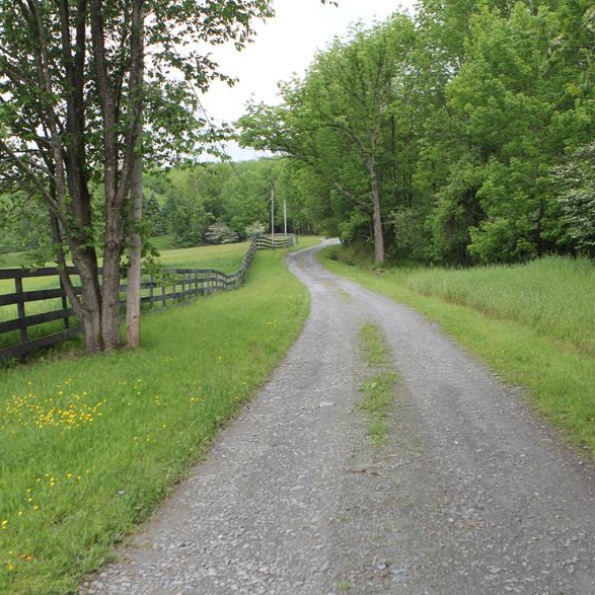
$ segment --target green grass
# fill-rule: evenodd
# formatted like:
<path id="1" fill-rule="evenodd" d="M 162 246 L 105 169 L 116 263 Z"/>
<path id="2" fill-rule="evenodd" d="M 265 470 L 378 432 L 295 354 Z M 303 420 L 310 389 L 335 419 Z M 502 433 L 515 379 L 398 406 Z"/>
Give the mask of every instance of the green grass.
<path id="1" fill-rule="evenodd" d="M 229 274 L 236 272 L 241 266 L 245 254 L 249 248 L 250 242 L 243 242 L 218 246 L 210 246 L 181 249 L 176 249 L 164 251 L 159 259 L 165 268 L 181 268 L 214 269 Z M 58 276 L 41 278 L 27 278 L 23 280 L 23 290 L 28 291 L 55 288 L 59 287 Z M 62 308 L 60 299 L 26 303 L 26 315 L 33 315 Z M 33 327 L 28 330 L 29 338 L 33 339 L 62 330 L 63 324 L 59 321 Z M 0 322 L 17 318 L 17 305 L 0 306 Z M 19 342 L 19 335 L 17 331 L 0 335 L 0 347 L 5 347 Z M 0 280 L 0 295 L 15 292 L 14 280 Z"/>
<path id="2" fill-rule="evenodd" d="M 0 372 L 0 593 L 8 595 L 54 595 L 76 593 L 81 578 L 108 559 L 113 545 L 146 518 L 207 447 L 218 430 L 262 384 L 300 331 L 308 310 L 308 293 L 282 265 L 283 251 L 257 253 L 245 285 L 238 290 L 198 299 L 185 307 L 160 310 L 142 318 L 142 349 L 91 357 L 71 357 Z"/>
<path id="3" fill-rule="evenodd" d="M 366 323 L 361 328 L 358 336 L 365 358 L 367 365 L 373 368 L 381 367 L 388 364 L 390 356 L 388 348 L 377 325 L 370 323 Z"/>
<path id="4" fill-rule="evenodd" d="M 251 242 L 247 241 L 245 242 L 213 246 L 206 246 L 190 248 L 172 249 L 161 252 L 160 261 L 165 268 L 195 268 L 199 269 L 204 268 L 214 269 L 229 274 L 236 272 L 241 266 L 244 256 L 248 250 Z"/>
<path id="5" fill-rule="evenodd" d="M 324 251 L 320 258 L 330 270 L 354 280 L 370 289 L 413 307 L 430 319 L 439 322 L 443 330 L 467 350 L 477 356 L 511 385 L 523 386 L 532 405 L 562 431 L 566 439 L 595 453 L 595 359 L 591 350 L 593 337 L 589 335 L 593 326 L 593 297 L 595 293 L 595 276 L 592 263 L 554 257 L 516 267 L 489 267 L 460 271 L 436 269 L 396 269 L 379 272 L 342 263 L 335 247 Z"/>
<path id="6" fill-rule="evenodd" d="M 378 326 L 371 323 L 365 323 L 359 331 L 359 339 L 366 363 L 374 375 L 363 380 L 359 389 L 363 397 L 359 408 L 366 413 L 368 418 L 368 428 L 367 433 L 373 444 L 378 445 L 383 443 L 388 433 L 387 415 L 394 402 L 394 388 L 396 381 L 396 374 L 389 368 L 390 358 L 390 353 Z"/>
<path id="7" fill-rule="evenodd" d="M 525 327 L 533 329 L 541 335 L 575 347 L 595 356 L 595 267 L 591 261 L 584 259 L 575 260 L 561 257 L 550 257 L 523 265 L 484 267 L 475 269 L 459 270 L 432 269 L 413 272 L 407 280 L 407 287 L 420 294 L 437 297 L 450 303 L 466 306 L 483 313 L 488 317 L 515 321 Z"/>

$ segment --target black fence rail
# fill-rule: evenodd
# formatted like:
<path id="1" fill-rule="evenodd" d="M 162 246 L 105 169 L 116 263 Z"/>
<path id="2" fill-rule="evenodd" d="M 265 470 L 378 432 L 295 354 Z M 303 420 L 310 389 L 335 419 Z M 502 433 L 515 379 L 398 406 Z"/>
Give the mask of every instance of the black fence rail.
<path id="1" fill-rule="evenodd" d="M 23 356 L 29 353 L 73 337 L 80 333 L 73 319 L 74 313 L 68 302 L 62 285 L 45 289 L 24 290 L 24 280 L 31 278 L 48 278 L 50 286 L 58 278 L 57 268 L 45 267 L 32 271 L 17 269 L 0 269 L 0 280 L 14 280 L 14 293 L 0 295 L 0 313 L 7 311 L 9 306 L 13 306 L 12 311 L 16 317 L 0 321 L 0 339 L 5 338 L 2 342 L 15 343 L 0 349 L 0 361 Z M 35 313 L 27 314 L 28 304 L 42 303 Z M 53 329 L 51 333 L 35 332 L 35 328 Z M 76 275 L 77 270 L 71 267 L 69 273 Z M 57 326 L 60 330 L 56 331 Z"/>
<path id="2" fill-rule="evenodd" d="M 32 271 L 21 269 L 0 269 L 0 281 L 13 280 L 14 292 L 0 295 L 0 362 L 18 358 L 76 336 L 83 332 L 69 304 L 55 267 L 45 267 Z M 234 289 L 241 285 L 249 268 L 256 250 L 287 247 L 296 243 L 296 237 L 281 234 L 273 236 L 257 236 L 252 242 L 238 271 L 229 275 L 213 269 L 166 269 L 157 278 L 144 274 L 141 286 L 141 303 L 151 307 L 179 303 L 197 296 Z M 25 290 L 25 279 L 46 278 L 49 288 L 45 289 Z M 127 287 L 123 284 L 120 288 L 124 307 Z M 76 284 L 77 272 L 73 266 L 68 271 Z M 80 295 L 80 287 L 75 287 L 76 292 Z"/>

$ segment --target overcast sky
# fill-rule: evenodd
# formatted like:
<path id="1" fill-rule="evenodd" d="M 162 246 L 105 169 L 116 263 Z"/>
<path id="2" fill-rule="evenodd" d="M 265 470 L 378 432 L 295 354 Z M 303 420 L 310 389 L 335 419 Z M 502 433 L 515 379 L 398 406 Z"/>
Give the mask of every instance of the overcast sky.
<path id="1" fill-rule="evenodd" d="M 317 50 L 322 50 L 336 37 L 347 38 L 350 25 L 362 20 L 368 27 L 376 21 L 382 22 L 398 9 L 411 11 L 415 0 L 338 0 L 340 6 L 322 5 L 320 0 L 273 0 L 276 17 L 256 25 L 257 35 L 254 42 L 240 53 L 231 48 L 216 48 L 213 55 L 224 73 L 240 79 L 232 88 L 220 83 L 213 83 L 210 91 L 200 99 L 209 117 L 215 122 L 233 122 L 244 113 L 246 103 L 250 98 L 270 104 L 278 102 L 277 91 L 277 81 L 287 80 L 295 73 L 301 76 L 312 61 Z M 233 158 L 250 158 L 248 153 L 238 153 L 236 149 L 230 149 Z"/>

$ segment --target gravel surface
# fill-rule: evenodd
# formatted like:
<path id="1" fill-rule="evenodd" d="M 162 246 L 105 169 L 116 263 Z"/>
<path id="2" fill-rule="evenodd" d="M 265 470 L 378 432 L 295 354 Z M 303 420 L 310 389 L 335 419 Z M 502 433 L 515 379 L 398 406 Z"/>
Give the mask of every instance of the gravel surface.
<path id="1" fill-rule="evenodd" d="M 503 387 L 491 373 L 460 351 L 433 325 L 408 309 L 328 273 L 316 263 L 311 249 L 289 256 L 290 269 L 309 287 L 312 297 L 311 315 L 299 339 L 262 391 L 215 443 L 210 453 L 127 549 L 121 550 L 120 561 L 107 567 L 82 586 L 83 595 L 299 595 L 364 594 L 501 595 L 508 592 L 538 595 L 595 595 L 595 469 L 559 443 L 554 433 L 523 404 L 522 392 Z M 391 349 L 399 378 L 387 441 L 379 448 L 366 439 L 366 420 L 358 409 L 360 381 L 369 374 L 359 352 L 357 334 L 363 323 L 372 321 L 380 326 Z"/>

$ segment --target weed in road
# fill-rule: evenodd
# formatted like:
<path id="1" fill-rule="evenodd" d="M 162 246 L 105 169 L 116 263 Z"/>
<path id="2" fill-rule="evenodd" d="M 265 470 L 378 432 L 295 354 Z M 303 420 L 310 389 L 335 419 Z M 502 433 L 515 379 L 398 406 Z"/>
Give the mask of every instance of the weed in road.
<path id="1" fill-rule="evenodd" d="M 359 338 L 367 364 L 372 368 L 376 368 L 384 366 L 389 363 L 390 352 L 383 338 L 380 330 L 378 326 L 372 323 L 366 323 L 361 328 L 359 334 Z"/>
<path id="2" fill-rule="evenodd" d="M 393 404 L 394 396 L 394 388 L 397 378 L 395 372 L 390 369 L 390 353 L 378 326 L 371 323 L 367 323 L 360 328 L 359 337 L 360 343 L 367 365 L 376 374 L 363 380 L 359 388 L 363 398 L 360 404 L 360 409 L 365 412 L 368 418 L 368 426 L 367 433 L 372 443 L 378 445 L 384 442 L 388 431 L 388 425 L 385 418 Z"/>

